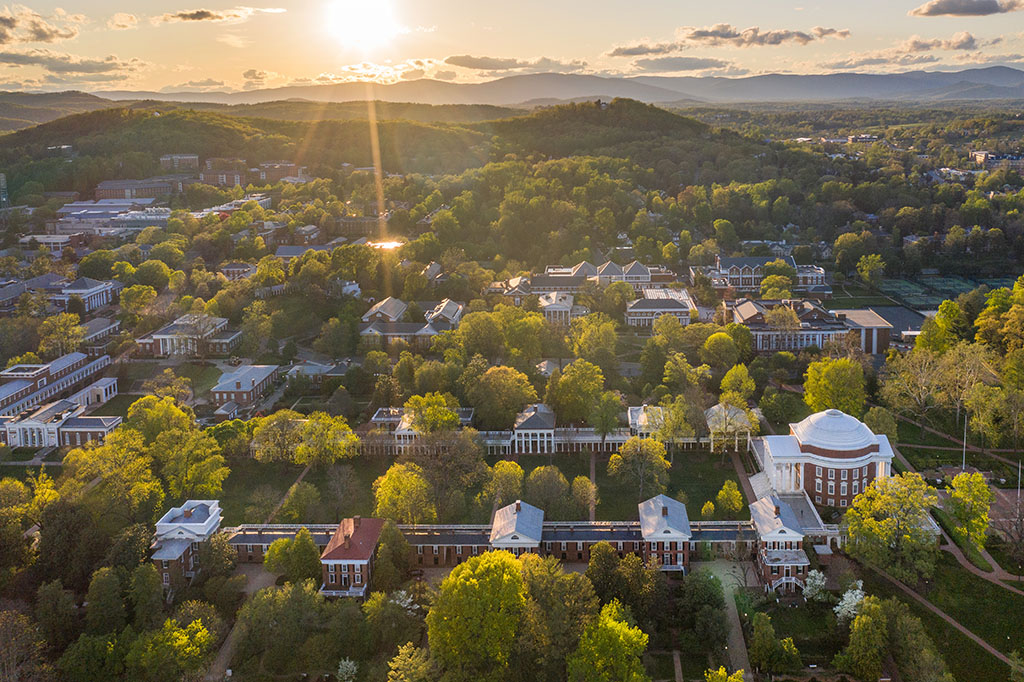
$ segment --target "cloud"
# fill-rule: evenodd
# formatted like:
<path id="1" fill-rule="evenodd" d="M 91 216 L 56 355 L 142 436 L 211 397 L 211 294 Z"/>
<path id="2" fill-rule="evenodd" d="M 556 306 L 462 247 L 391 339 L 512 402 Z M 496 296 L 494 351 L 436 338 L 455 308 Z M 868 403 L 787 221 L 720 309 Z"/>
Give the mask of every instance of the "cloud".
<path id="1" fill-rule="evenodd" d="M 194 22 L 237 23 L 241 23 L 248 20 L 257 14 L 277 14 L 286 12 L 285 8 L 256 8 L 243 6 L 221 10 L 201 9 L 190 9 L 167 13 L 152 18 L 151 22 L 155 25 L 165 23 Z"/>
<path id="2" fill-rule="evenodd" d="M 111 16 L 107 23 L 107 27 L 112 30 L 127 30 L 136 28 L 138 24 L 138 19 L 134 14 L 118 12 Z"/>
<path id="3" fill-rule="evenodd" d="M 622 46 L 617 46 L 607 53 L 607 56 L 616 57 L 643 56 L 669 54 L 684 48 L 678 43 L 650 43 L 642 42 L 637 44 Z"/>
<path id="4" fill-rule="evenodd" d="M 632 44 L 613 47 L 606 55 L 612 57 L 630 57 L 668 55 L 700 45 L 713 46 L 754 47 L 780 45 L 786 43 L 796 43 L 802 45 L 828 38 L 844 39 L 850 36 L 850 30 L 817 26 L 808 31 L 800 31 L 787 29 L 762 31 L 758 26 L 741 30 L 729 24 L 721 23 L 708 27 L 682 27 L 676 30 L 677 41 L 667 42 L 655 42 L 647 40 Z"/>
<path id="5" fill-rule="evenodd" d="M 12 8 L 4 7 L 0 14 L 0 45 L 19 43 L 53 43 L 74 38 L 80 33 L 76 24 L 82 23 L 86 19 L 81 15 L 71 15 L 58 8 L 51 17 L 46 17 L 27 7 L 17 5 Z"/>
<path id="6" fill-rule="evenodd" d="M 865 53 L 861 55 L 853 55 L 847 58 L 821 64 L 822 68 L 834 70 L 849 70 L 873 66 L 903 67 L 934 63 L 940 60 L 936 57 L 931 55 L 913 54 L 896 54 L 884 51 L 869 53 Z"/>
<path id="7" fill-rule="evenodd" d="M 930 0 L 924 4 L 914 9 L 910 10 L 909 15 L 922 17 L 935 16 L 984 16 L 1012 12 L 1024 9 L 1024 0 Z"/>
<path id="8" fill-rule="evenodd" d="M 849 29 L 839 29 L 820 27 L 814 27 L 810 32 L 786 29 L 762 31 L 758 26 L 740 30 L 730 24 L 721 23 L 708 27 L 684 27 L 677 30 L 677 36 L 681 44 L 726 45 L 737 47 L 749 47 L 774 46 L 786 43 L 794 43 L 805 45 L 816 40 L 822 40 L 828 37 L 844 39 L 850 36 Z"/>
<path id="9" fill-rule="evenodd" d="M 434 78 L 445 81 L 449 81 L 454 80 L 457 76 L 456 72 L 448 70 L 437 71 L 434 75 Z"/>
<path id="10" fill-rule="evenodd" d="M 183 91 L 202 92 L 214 89 L 223 88 L 226 84 L 222 81 L 216 80 L 212 78 L 197 80 L 193 80 L 175 85 L 169 85 L 160 89 L 164 92 L 178 92 Z"/>
<path id="11" fill-rule="evenodd" d="M 405 71 L 401 73 L 400 78 L 404 80 L 414 80 L 419 79 L 424 77 L 426 72 L 422 69 L 410 69 L 412 70 Z"/>
<path id="12" fill-rule="evenodd" d="M 224 81 L 218 81 L 211 78 L 197 81 L 189 81 L 183 84 L 184 87 L 219 87 L 224 85 Z"/>
<path id="13" fill-rule="evenodd" d="M 907 52 L 925 52 L 935 50 L 963 50 L 968 51 L 977 49 L 979 45 L 978 40 L 970 33 L 965 31 L 954 34 L 950 39 L 924 39 L 919 36 L 912 36 L 898 47 Z"/>
<path id="14" fill-rule="evenodd" d="M 634 68 L 644 71 L 653 72 L 673 72 L 696 71 L 725 68 L 731 66 L 731 62 L 719 59 L 695 57 L 672 56 L 668 57 L 646 58 L 633 61 Z"/>
<path id="15" fill-rule="evenodd" d="M 53 73 L 94 74 L 121 71 L 133 71 L 142 66 L 143 62 L 137 59 L 123 60 L 113 55 L 100 59 L 84 58 L 72 55 L 53 52 L 49 50 L 39 49 L 33 49 L 25 52 L 17 51 L 0 51 L 0 64 L 6 64 L 14 66 L 37 66 Z"/>
<path id="16" fill-rule="evenodd" d="M 541 57 L 531 61 L 514 58 L 502 58 L 482 56 L 460 55 L 446 57 L 444 64 L 479 71 L 502 72 L 510 71 L 523 72 L 576 72 L 587 68 L 587 62 L 580 60 L 562 61 L 545 57 Z"/>
<path id="17" fill-rule="evenodd" d="M 230 47 L 239 49 L 244 48 L 250 45 L 251 41 L 245 37 L 230 33 L 222 33 L 216 37 L 216 40 Z"/>

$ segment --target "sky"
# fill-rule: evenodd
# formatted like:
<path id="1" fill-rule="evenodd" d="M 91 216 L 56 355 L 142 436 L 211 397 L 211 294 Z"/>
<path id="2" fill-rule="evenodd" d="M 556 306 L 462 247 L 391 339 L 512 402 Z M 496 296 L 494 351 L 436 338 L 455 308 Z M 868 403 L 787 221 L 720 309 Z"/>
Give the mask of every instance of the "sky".
<path id="1" fill-rule="evenodd" d="M 541 72 L 581 73 L 605 76 L 741 76 L 768 73 L 893 72 L 913 70 L 947 70 L 999 64 L 1024 68 L 1024 0 L 822 0 L 818 2 L 767 0 L 517 0 L 513 2 L 454 0 L 273 0 L 260 6 L 190 0 L 65 0 L 59 3 L 0 5 L 0 90 L 69 90 L 232 91 L 357 80 L 388 82 L 426 78 L 457 82 L 477 82 L 511 75 Z"/>

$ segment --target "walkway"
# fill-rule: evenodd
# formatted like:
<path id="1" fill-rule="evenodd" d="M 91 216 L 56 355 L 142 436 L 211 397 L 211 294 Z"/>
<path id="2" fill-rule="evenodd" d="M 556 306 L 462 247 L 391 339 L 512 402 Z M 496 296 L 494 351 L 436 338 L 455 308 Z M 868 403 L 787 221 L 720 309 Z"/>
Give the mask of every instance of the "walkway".
<path id="1" fill-rule="evenodd" d="M 63 465 L 63 461 L 48 462 L 44 462 L 44 459 L 57 449 L 54 447 L 47 447 L 37 451 L 31 460 L 8 462 L 10 461 L 0 462 L 0 466 L 16 466 L 20 467 L 29 466 L 33 467 L 37 466 L 46 465 L 55 466 L 59 467 Z"/>
<path id="2" fill-rule="evenodd" d="M 225 679 L 228 669 L 237 647 L 238 633 L 237 621 L 222 644 L 205 677 L 208 682 L 218 682 Z M 240 564 L 236 570 L 236 574 L 242 574 L 246 576 L 247 580 L 244 590 L 245 600 L 249 599 L 255 592 L 274 585 L 277 577 L 266 571 L 261 564 Z"/>
<path id="3" fill-rule="evenodd" d="M 693 565 L 695 570 L 702 568 L 710 571 L 721 581 L 725 598 L 725 607 L 729 628 L 726 651 L 731 671 L 744 670 L 744 681 L 753 680 L 750 664 L 741 624 L 733 595 L 734 591 L 741 583 L 747 586 L 757 586 L 755 573 L 750 567 L 744 572 L 742 563 L 721 560 Z"/>
<path id="4" fill-rule="evenodd" d="M 741 486 L 749 503 L 755 503 L 757 498 L 744 467 L 741 456 L 738 452 L 732 451 L 730 455 L 732 462 Z"/>

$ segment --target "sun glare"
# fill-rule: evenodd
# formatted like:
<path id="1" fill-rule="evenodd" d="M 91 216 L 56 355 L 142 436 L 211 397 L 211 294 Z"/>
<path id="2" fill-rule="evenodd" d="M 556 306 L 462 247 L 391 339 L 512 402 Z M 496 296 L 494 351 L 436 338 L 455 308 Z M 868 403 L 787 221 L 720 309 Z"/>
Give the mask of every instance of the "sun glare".
<path id="1" fill-rule="evenodd" d="M 331 35 L 338 41 L 340 47 L 364 50 L 390 43 L 401 31 L 401 27 L 395 18 L 392 5 L 389 0 L 334 0 L 329 4 L 326 26 Z"/>

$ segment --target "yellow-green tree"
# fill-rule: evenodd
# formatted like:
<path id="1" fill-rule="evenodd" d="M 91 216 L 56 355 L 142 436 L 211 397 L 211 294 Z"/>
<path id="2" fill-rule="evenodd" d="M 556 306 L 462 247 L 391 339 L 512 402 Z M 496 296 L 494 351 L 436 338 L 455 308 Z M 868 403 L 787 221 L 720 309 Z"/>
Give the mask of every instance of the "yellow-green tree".
<path id="1" fill-rule="evenodd" d="M 811 363 L 806 372 L 804 387 L 805 391 L 804 398 L 806 404 L 815 412 L 831 409 L 837 409 L 858 418 L 862 413 L 866 399 L 863 369 L 860 364 L 849 358 L 825 359 Z"/>
<path id="2" fill-rule="evenodd" d="M 634 436 L 621 446 L 618 452 L 609 459 L 608 473 L 613 476 L 622 478 L 636 486 L 639 501 L 653 495 L 663 492 L 668 481 L 669 462 L 665 458 L 666 450 L 664 445 L 656 440 L 648 438 L 641 438 Z"/>
<path id="3" fill-rule="evenodd" d="M 980 472 L 963 472 L 956 475 L 951 483 L 946 507 L 956 524 L 953 530 L 958 539 L 968 542 L 980 551 L 984 549 L 990 520 L 988 511 L 995 496 Z"/>
<path id="4" fill-rule="evenodd" d="M 649 678 L 643 665 L 642 658 L 648 643 L 648 636 L 634 624 L 628 613 L 616 599 L 603 606 L 597 620 L 584 630 L 576 650 L 568 659 L 568 679 L 572 682 L 647 682 Z"/>

